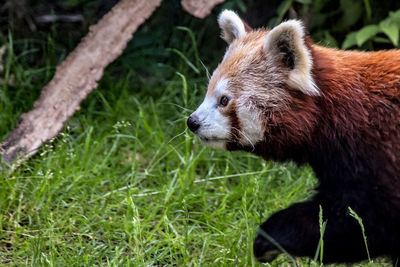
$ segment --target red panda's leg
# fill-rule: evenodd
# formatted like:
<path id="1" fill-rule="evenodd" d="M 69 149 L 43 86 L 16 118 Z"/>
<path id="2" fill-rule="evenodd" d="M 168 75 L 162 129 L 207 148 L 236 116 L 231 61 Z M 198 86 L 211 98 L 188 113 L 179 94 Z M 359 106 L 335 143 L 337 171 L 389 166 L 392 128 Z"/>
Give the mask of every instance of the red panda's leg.
<path id="1" fill-rule="evenodd" d="M 319 213 L 320 207 L 319 203 L 312 201 L 297 203 L 272 215 L 269 219 L 260 226 L 260 230 L 254 242 L 254 255 L 261 261 L 269 261 L 282 252 L 282 248 L 288 253 L 294 256 L 305 256 L 314 258 L 317 253 L 318 245 L 320 238 Z M 359 261 L 367 258 L 365 246 L 360 228 L 356 220 L 349 215 L 347 205 L 335 205 L 335 207 L 323 207 L 323 221 L 327 220 L 325 231 L 323 237 L 324 244 L 323 261 L 328 262 L 345 261 L 350 262 Z M 274 242 L 279 244 L 280 248 L 275 245 Z M 371 246 L 370 252 L 373 253 L 372 248 Z"/>

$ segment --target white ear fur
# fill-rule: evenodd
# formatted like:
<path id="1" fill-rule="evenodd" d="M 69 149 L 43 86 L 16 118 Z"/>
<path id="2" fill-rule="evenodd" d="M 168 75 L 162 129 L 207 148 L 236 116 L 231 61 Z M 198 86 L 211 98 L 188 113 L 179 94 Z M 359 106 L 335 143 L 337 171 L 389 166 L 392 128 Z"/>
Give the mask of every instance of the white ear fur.
<path id="1" fill-rule="evenodd" d="M 229 44 L 235 39 L 246 34 L 244 23 L 236 13 L 230 10 L 225 10 L 220 13 L 220 14 L 218 18 L 218 22 L 222 32 L 222 38 Z"/>
<path id="2" fill-rule="evenodd" d="M 290 51 L 285 51 L 292 53 L 288 56 L 293 56 L 294 67 L 290 70 L 287 84 L 291 87 L 299 90 L 308 95 L 319 95 L 320 91 L 316 85 L 312 77 L 312 66 L 313 62 L 311 54 L 304 41 L 305 32 L 303 24 L 297 20 L 290 20 L 285 22 L 284 22 L 272 29 L 267 35 L 264 45 L 264 51 L 274 56 L 282 52 L 281 45 L 285 50 L 290 49 Z"/>

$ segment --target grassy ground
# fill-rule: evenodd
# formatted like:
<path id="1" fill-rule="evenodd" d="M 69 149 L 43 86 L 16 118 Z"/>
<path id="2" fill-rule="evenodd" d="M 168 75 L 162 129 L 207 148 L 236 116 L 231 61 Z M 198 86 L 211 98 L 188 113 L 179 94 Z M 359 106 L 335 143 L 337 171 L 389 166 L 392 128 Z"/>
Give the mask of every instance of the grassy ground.
<path id="1" fill-rule="evenodd" d="M 175 46 L 179 51 L 151 48 L 139 48 L 133 44 L 120 59 L 107 69 L 98 89 L 85 100 L 80 111 L 71 118 L 58 136 L 43 146 L 38 153 L 12 173 L 0 173 L 0 265 L 65 266 L 169 266 L 261 266 L 252 257 L 252 243 L 258 226 L 272 213 L 309 197 L 316 182 L 311 169 L 290 164 L 278 164 L 263 161 L 249 154 L 217 151 L 206 148 L 186 130 L 186 116 L 201 102 L 207 81 L 206 74 L 196 56 L 193 44 L 189 40 L 189 45 Z M 51 38 L 44 40 L 14 40 L 10 38 L 7 42 L 8 51 L 4 59 L 0 92 L 0 137 L 4 139 L 18 120 L 19 115 L 31 108 L 41 89 L 52 77 L 56 65 L 66 54 Z M 151 72 L 139 72 L 126 62 L 130 58 L 138 65 L 156 61 Z M 283 255 L 267 266 L 291 265 L 291 259 Z M 304 266 L 320 264 L 304 259 L 297 259 L 298 264 Z M 190 39 L 187 32 L 180 32 L 181 41 Z M 164 57 L 162 64 L 153 59 L 160 55 Z M 371 266 L 382 266 L 382 261 L 377 264 L 365 263 Z"/>

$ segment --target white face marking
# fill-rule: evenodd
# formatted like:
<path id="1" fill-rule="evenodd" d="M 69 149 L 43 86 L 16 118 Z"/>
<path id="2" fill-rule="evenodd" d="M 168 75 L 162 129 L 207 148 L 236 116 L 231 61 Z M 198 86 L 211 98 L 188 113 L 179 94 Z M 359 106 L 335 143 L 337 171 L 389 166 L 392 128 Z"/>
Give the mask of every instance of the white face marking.
<path id="1" fill-rule="evenodd" d="M 216 98 L 218 98 L 222 95 L 227 93 L 227 90 L 229 81 L 227 79 L 223 78 L 217 83 L 215 90 L 215 94 Z"/>
<path id="2" fill-rule="evenodd" d="M 217 84 L 213 96 L 206 96 L 203 102 L 192 115 L 196 116 L 201 126 L 196 132 L 196 133 L 204 144 L 210 147 L 218 149 L 226 149 L 226 144 L 230 136 L 230 122 L 228 118 L 221 114 L 218 107 L 218 103 L 220 96 L 224 94 L 228 94 L 227 89 L 229 81 L 226 79 L 221 79 Z"/>
<path id="3" fill-rule="evenodd" d="M 250 108 L 247 106 L 238 104 L 237 109 L 237 115 L 240 123 L 241 129 L 240 133 L 241 135 L 239 142 L 243 145 L 247 146 L 251 145 L 254 149 L 255 144 L 263 139 L 263 130 L 262 124 L 260 119 L 260 115 L 258 111 Z M 238 102 L 240 103 L 240 98 Z"/>

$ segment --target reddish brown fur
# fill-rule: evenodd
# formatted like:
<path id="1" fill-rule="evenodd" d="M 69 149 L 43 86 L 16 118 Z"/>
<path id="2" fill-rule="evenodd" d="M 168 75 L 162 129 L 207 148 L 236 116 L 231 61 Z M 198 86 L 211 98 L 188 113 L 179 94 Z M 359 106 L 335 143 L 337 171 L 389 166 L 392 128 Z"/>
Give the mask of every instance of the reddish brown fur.
<path id="1" fill-rule="evenodd" d="M 347 207 L 352 207 L 363 220 L 368 238 L 368 244 L 372 256 L 387 255 L 397 258 L 400 246 L 400 155 L 400 50 L 372 52 L 349 52 L 317 46 L 307 39 L 307 46 L 311 50 L 313 59 L 313 77 L 322 95 L 317 97 L 308 96 L 298 92 L 291 92 L 291 104 L 289 108 L 265 117 L 266 140 L 257 145 L 256 153 L 268 159 L 285 160 L 291 159 L 299 163 L 309 163 L 313 168 L 320 183 L 318 190 L 312 201 L 297 204 L 274 215 L 262 225 L 263 229 L 271 234 L 293 254 L 311 256 L 318 239 L 318 225 L 310 218 L 318 216 L 318 206 L 322 205 L 327 220 L 325 261 L 357 261 L 367 257 L 356 224 L 347 214 Z M 292 230 L 277 226 L 300 212 L 304 216 L 303 220 L 309 220 L 308 224 L 301 227 L 315 227 L 307 237 Z M 258 237 L 255 244 L 256 255 L 267 250 L 268 246 L 261 242 L 262 238 Z M 292 240 L 279 239 L 286 232 L 291 232 Z M 298 237 L 303 243 L 300 248 L 292 243 Z M 232 144 L 231 148 L 238 149 Z"/>
<path id="2" fill-rule="evenodd" d="M 376 181 L 386 188 L 388 193 L 394 197 L 391 201 L 399 201 L 400 193 L 400 99 L 400 50 L 395 50 L 372 52 L 350 52 L 337 50 L 311 45 L 314 61 L 314 74 L 318 86 L 324 95 L 318 113 L 324 116 L 321 120 L 321 131 L 326 131 L 325 135 L 329 136 L 330 127 L 335 127 L 338 136 L 344 136 L 354 143 L 358 142 L 357 138 L 361 139 L 370 152 L 371 161 L 380 151 L 385 160 L 379 163 L 379 171 L 376 170 Z M 356 154 L 360 152 L 351 151 Z"/>

